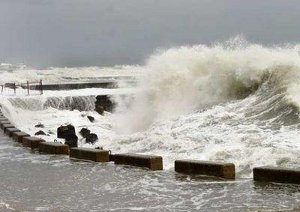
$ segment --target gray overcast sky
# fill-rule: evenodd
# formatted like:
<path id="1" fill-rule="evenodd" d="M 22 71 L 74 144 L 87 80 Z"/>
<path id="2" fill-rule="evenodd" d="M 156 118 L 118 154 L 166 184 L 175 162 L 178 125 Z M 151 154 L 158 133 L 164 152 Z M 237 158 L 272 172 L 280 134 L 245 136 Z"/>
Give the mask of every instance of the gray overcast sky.
<path id="1" fill-rule="evenodd" d="M 143 64 L 144 60 L 158 48 L 166 48 L 180 45 L 207 44 L 216 41 L 224 40 L 242 33 L 249 41 L 266 44 L 296 43 L 300 41 L 300 0 L 294 0 L 0 0 L 0 62 L 23 63 L 38 67 L 57 66 L 102 66 L 118 64 Z"/>

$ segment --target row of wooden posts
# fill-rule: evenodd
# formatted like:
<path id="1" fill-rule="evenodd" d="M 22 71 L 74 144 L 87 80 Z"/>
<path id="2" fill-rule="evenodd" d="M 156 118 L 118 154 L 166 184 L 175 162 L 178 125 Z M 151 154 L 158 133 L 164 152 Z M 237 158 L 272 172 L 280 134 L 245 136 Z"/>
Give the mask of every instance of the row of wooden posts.
<path id="1" fill-rule="evenodd" d="M 13 89 L 15 96 L 17 92 L 17 90 L 18 87 L 25 88 L 27 91 L 27 95 L 30 95 L 30 89 L 31 91 L 30 87 L 33 85 L 35 85 L 39 88 L 34 90 L 39 90 L 41 95 L 43 94 L 43 81 L 41 80 L 37 82 L 31 82 L 27 81 L 26 83 L 19 83 L 21 84 L 13 83 L 6 83 L 2 85 L 0 85 L 1 87 L 1 94 L 5 93 L 4 92 L 4 90 L 7 86 L 7 88 Z"/>
<path id="2" fill-rule="evenodd" d="M 28 147 L 32 149 L 36 149 L 40 152 L 48 154 L 57 154 L 68 155 L 72 158 L 97 162 L 105 162 L 114 161 L 115 164 L 121 164 L 142 167 L 144 167 L 154 171 L 163 170 L 163 160 L 161 156 L 137 154 L 111 154 L 111 152 L 107 150 L 102 150 L 98 149 L 77 147 L 78 148 L 71 148 L 67 145 L 56 142 L 49 142 L 37 137 L 32 137 L 28 134 L 21 131 L 11 124 L 9 120 L 5 117 L 0 110 L 0 126 L 4 133 L 10 137 L 15 141 L 23 144 L 23 146 Z M 213 162 L 194 160 L 175 160 L 175 171 L 181 173 L 187 174 L 212 176 L 222 178 L 229 180 L 235 180 L 235 165 L 232 163 L 227 163 Z M 300 184 L 300 170 L 264 166 L 266 167 L 257 167 L 253 169 L 254 181 L 287 183 Z"/>

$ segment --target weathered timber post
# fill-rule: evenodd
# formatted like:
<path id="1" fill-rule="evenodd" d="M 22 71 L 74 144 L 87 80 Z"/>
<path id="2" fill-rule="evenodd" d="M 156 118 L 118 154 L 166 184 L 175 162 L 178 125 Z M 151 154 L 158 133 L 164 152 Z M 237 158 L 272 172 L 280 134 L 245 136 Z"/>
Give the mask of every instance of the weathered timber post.
<path id="1" fill-rule="evenodd" d="M 29 95 L 29 81 L 27 81 L 27 85 L 28 97 Z"/>
<path id="2" fill-rule="evenodd" d="M 40 86 L 41 96 L 43 93 L 43 87 L 42 80 L 40 80 Z"/>

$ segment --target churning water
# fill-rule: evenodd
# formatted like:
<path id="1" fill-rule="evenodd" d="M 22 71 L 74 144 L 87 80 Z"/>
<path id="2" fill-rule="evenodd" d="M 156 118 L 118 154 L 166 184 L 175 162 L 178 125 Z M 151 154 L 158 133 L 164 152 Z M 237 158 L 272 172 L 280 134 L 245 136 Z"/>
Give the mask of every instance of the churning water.
<path id="1" fill-rule="evenodd" d="M 213 178 L 203 178 L 195 176 L 190 177 L 176 173 L 172 170 L 152 172 L 143 169 L 124 166 L 116 166 L 111 163 L 106 164 L 72 161 L 66 156 L 50 156 L 32 152 L 0 134 L 0 191 L 0 211 L 12 211 L 132 211 L 233 211 L 261 211 L 273 209 L 279 209 L 288 211 L 296 208 L 299 204 L 300 187 L 293 185 L 267 184 L 255 183 L 250 179 L 239 179 L 235 181 L 224 181 Z"/>
<path id="2" fill-rule="evenodd" d="M 35 133 L 34 125 L 39 122 L 43 123 L 47 131 L 55 132 L 57 126 L 67 122 L 73 124 L 79 131 L 81 127 L 88 127 L 98 134 L 100 140 L 93 146 L 102 146 L 115 152 L 130 152 L 163 155 L 166 171 L 155 174 L 142 174 L 148 184 L 141 181 L 140 185 L 149 201 L 143 205 L 138 199 L 143 195 L 136 197 L 137 202 L 128 204 L 137 210 L 141 207 L 162 207 L 165 202 L 172 211 L 177 205 L 179 209 L 206 209 L 210 206 L 236 208 L 269 208 L 284 208 L 288 205 L 297 205 L 298 190 L 294 186 L 291 193 L 284 191 L 290 187 L 274 186 L 268 187 L 256 187 L 251 180 L 253 166 L 270 165 L 289 167 L 299 167 L 300 161 L 299 113 L 300 97 L 299 93 L 300 73 L 300 45 L 289 45 L 281 47 L 264 47 L 260 45 L 250 44 L 238 38 L 226 42 L 208 46 L 195 46 L 175 48 L 159 52 L 149 58 L 145 66 L 119 67 L 114 73 L 113 68 L 96 68 L 86 71 L 73 69 L 72 81 L 93 80 L 94 75 L 98 78 L 111 74 L 120 75 L 129 75 L 137 77 L 138 83 L 137 87 L 131 90 L 128 98 L 120 97 L 111 91 L 100 89 L 92 89 L 74 90 L 67 93 L 60 91 L 45 92 L 44 96 L 18 97 L 2 97 L 1 101 L 5 114 L 13 121 L 16 126 L 27 132 Z M 211 181 L 181 180 L 174 178 L 173 167 L 174 160 L 183 158 L 231 162 L 235 163 L 239 181 L 235 183 L 207 183 Z M 92 111 L 94 98 L 97 93 L 110 93 L 117 104 L 114 113 L 101 116 Z M 56 68 L 51 70 L 32 70 L 28 72 L 30 78 L 35 80 L 42 78 L 54 82 L 66 75 L 65 69 Z M 1 79 L 21 79 L 25 77 L 26 67 L 9 70 L 2 68 Z M 93 115 L 96 120 L 93 124 L 87 120 L 86 115 Z M 103 169 L 117 173 L 114 167 L 108 165 Z M 161 201 L 152 204 L 152 198 L 162 197 Z M 45 139 L 55 139 L 54 135 L 50 133 Z M 176 194 L 174 201 L 170 200 L 173 190 Z M 82 146 L 91 146 L 81 141 Z M 133 175 L 129 179 L 136 179 L 137 175 Z M 149 186 L 149 190 L 143 190 L 144 186 Z M 67 164 L 67 167 L 79 166 Z M 120 94 L 126 91 L 121 89 Z M 153 187 L 159 190 L 153 191 Z M 178 191 L 171 186 L 177 187 Z M 262 196 L 264 201 L 260 202 Z"/>

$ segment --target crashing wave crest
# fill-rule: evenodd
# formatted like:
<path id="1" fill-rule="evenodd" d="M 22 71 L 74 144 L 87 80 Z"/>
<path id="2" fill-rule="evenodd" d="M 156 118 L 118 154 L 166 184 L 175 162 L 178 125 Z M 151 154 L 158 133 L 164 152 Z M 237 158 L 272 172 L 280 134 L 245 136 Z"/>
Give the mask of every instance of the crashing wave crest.
<path id="1" fill-rule="evenodd" d="M 250 95 L 257 95 L 259 101 L 267 101 L 278 93 L 283 95 L 281 104 L 290 105 L 281 107 L 297 108 L 300 101 L 300 96 L 295 95 L 299 89 L 300 59 L 299 54 L 300 50 L 300 46 L 280 47 L 265 47 L 255 44 L 250 44 L 240 38 L 236 38 L 224 43 L 219 43 L 212 46 L 206 46 L 202 45 L 196 46 L 175 48 L 160 52 L 150 58 L 146 65 L 146 72 L 143 77 L 139 82 L 138 91 L 129 109 L 120 107 L 118 109 L 121 115 L 117 119 L 122 120 L 120 124 L 120 128 L 128 132 L 144 130 L 150 126 L 154 121 L 172 118 L 198 110 L 208 108 L 214 105 L 238 99 L 243 99 Z M 270 109 L 273 105 L 268 105 L 266 110 Z"/>

